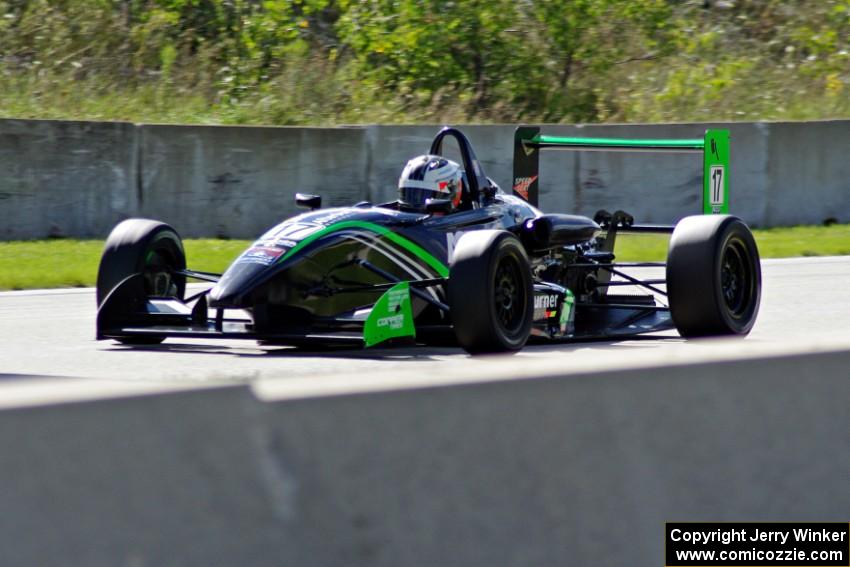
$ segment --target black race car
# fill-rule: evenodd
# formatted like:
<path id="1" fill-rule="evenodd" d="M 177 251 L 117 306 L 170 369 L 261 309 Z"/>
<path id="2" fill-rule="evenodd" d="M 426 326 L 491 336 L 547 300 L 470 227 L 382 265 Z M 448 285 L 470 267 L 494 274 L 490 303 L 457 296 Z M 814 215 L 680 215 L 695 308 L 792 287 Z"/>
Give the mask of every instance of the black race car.
<path id="1" fill-rule="evenodd" d="M 703 140 L 641 140 L 564 138 L 541 135 L 538 128 L 519 127 L 515 137 L 513 195 L 505 194 L 484 172 L 467 138 L 456 128 L 443 128 L 434 138 L 429 154 L 441 155 L 446 138 L 455 140 L 467 181 L 457 211 L 441 198 L 428 201 L 425 212 L 408 212 L 396 201 L 375 206 L 365 201 L 346 208 L 321 209 L 321 197 L 297 194 L 297 204 L 311 209 L 268 230 L 220 275 L 188 270 L 181 238 L 169 225 L 146 219 L 130 219 L 118 224 L 107 239 L 97 278 L 97 337 L 127 344 L 155 344 L 168 337 L 245 338 L 268 344 L 300 345 L 346 343 L 371 346 L 388 341 L 459 345 L 471 353 L 516 351 L 530 339 L 548 341 L 629 336 L 675 328 L 682 336 L 747 335 L 754 323 L 760 303 L 761 279 L 758 249 L 747 225 L 728 213 L 728 131 L 710 129 Z M 594 218 L 565 214 L 545 214 L 536 208 L 540 150 L 549 148 L 578 150 L 703 152 L 704 156 L 704 215 L 686 217 L 674 226 L 638 225 L 628 213 L 599 211 Z M 672 232 L 667 263 L 617 263 L 613 251 L 617 235 L 626 232 Z M 186 298 L 186 281 L 190 278 L 214 283 L 209 289 Z M 666 279 L 639 278 L 642 269 L 666 268 Z M 643 293 L 616 293 L 624 285 Z M 241 310 L 242 318 L 229 318 L 230 310 Z"/>

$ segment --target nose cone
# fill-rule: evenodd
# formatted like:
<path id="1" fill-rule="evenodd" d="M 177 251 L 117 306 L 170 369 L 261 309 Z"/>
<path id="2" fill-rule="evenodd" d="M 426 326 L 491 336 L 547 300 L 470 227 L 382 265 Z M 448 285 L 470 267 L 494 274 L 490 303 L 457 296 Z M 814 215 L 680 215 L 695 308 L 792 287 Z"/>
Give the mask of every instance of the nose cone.
<path id="1" fill-rule="evenodd" d="M 262 264 L 245 261 L 241 259 L 235 262 L 223 275 L 219 281 L 211 290 L 209 296 L 210 307 L 245 308 L 251 306 L 245 304 L 246 299 L 254 289 L 261 276 L 268 271 L 269 267 Z"/>
<path id="2" fill-rule="evenodd" d="M 236 299 L 232 291 L 227 286 L 223 286 L 218 282 L 210 291 L 208 298 L 210 307 L 237 307 L 234 304 Z"/>

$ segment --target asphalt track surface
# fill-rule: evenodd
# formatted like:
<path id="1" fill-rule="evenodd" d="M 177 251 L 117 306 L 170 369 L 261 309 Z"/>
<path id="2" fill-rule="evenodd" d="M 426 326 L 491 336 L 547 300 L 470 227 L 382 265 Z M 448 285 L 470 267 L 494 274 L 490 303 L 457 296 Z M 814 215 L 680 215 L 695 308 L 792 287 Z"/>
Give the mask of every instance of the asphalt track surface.
<path id="1" fill-rule="evenodd" d="M 259 397 L 280 398 L 368 391 L 389 388 L 416 388 L 451 383 L 612 370 L 621 368 L 686 364 L 850 348 L 850 257 L 763 260 L 763 295 L 759 316 L 753 331 L 747 339 L 685 341 L 672 332 L 651 338 L 528 346 L 516 355 L 471 357 L 458 348 L 404 347 L 344 350 L 312 350 L 259 346 L 253 341 L 208 341 L 197 339 L 170 339 L 155 347 L 128 347 L 109 341 L 95 341 L 95 302 L 93 289 L 43 290 L 0 293 L 0 389 L 0 407 L 178 389 L 250 382 Z"/>

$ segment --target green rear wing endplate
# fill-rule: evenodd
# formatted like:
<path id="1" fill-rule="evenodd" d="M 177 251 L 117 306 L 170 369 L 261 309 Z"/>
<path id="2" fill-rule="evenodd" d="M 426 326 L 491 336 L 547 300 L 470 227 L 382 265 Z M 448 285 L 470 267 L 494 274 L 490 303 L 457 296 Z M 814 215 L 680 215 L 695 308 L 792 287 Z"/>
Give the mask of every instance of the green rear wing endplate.
<path id="1" fill-rule="evenodd" d="M 580 151 L 610 151 L 684 153 L 703 153 L 703 214 L 729 213 L 729 178 L 730 138 L 728 130 L 708 129 L 702 139 L 631 139 L 564 137 L 541 135 L 538 127 L 522 126 L 516 129 L 515 138 L 513 168 L 513 193 L 534 205 L 538 205 L 539 158 L 540 150 L 553 149 Z"/>

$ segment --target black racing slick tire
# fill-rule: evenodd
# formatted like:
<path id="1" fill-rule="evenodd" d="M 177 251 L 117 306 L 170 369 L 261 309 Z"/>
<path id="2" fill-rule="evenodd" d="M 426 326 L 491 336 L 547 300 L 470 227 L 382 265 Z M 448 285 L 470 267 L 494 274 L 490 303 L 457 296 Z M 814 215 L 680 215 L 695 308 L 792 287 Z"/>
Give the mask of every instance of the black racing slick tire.
<path id="1" fill-rule="evenodd" d="M 142 273 L 145 298 L 150 296 L 183 298 L 185 293 L 186 277 L 175 272 L 186 268 L 185 254 L 181 238 L 174 229 L 165 223 L 146 219 L 128 219 L 117 225 L 107 238 L 98 271 L 96 294 L 98 308 L 116 286 L 129 276 Z M 155 344 L 163 341 L 164 337 L 127 337 L 115 339 L 127 344 Z"/>
<path id="2" fill-rule="evenodd" d="M 745 223 L 736 217 L 728 215 L 687 216 L 676 225 L 669 245 L 666 271 L 668 296 L 672 319 L 679 333 L 685 337 L 694 337 L 747 335 L 754 325 L 759 309 L 761 294 L 761 274 L 759 254 L 753 235 Z"/>
<path id="3" fill-rule="evenodd" d="M 455 334 L 460 345 L 471 354 L 519 351 L 524 346 L 530 335 L 533 317 L 533 283 L 528 257 L 520 241 L 509 232 L 494 230 L 479 230 L 464 233 L 457 243 L 451 261 L 449 279 L 447 286 L 447 298 Z"/>

